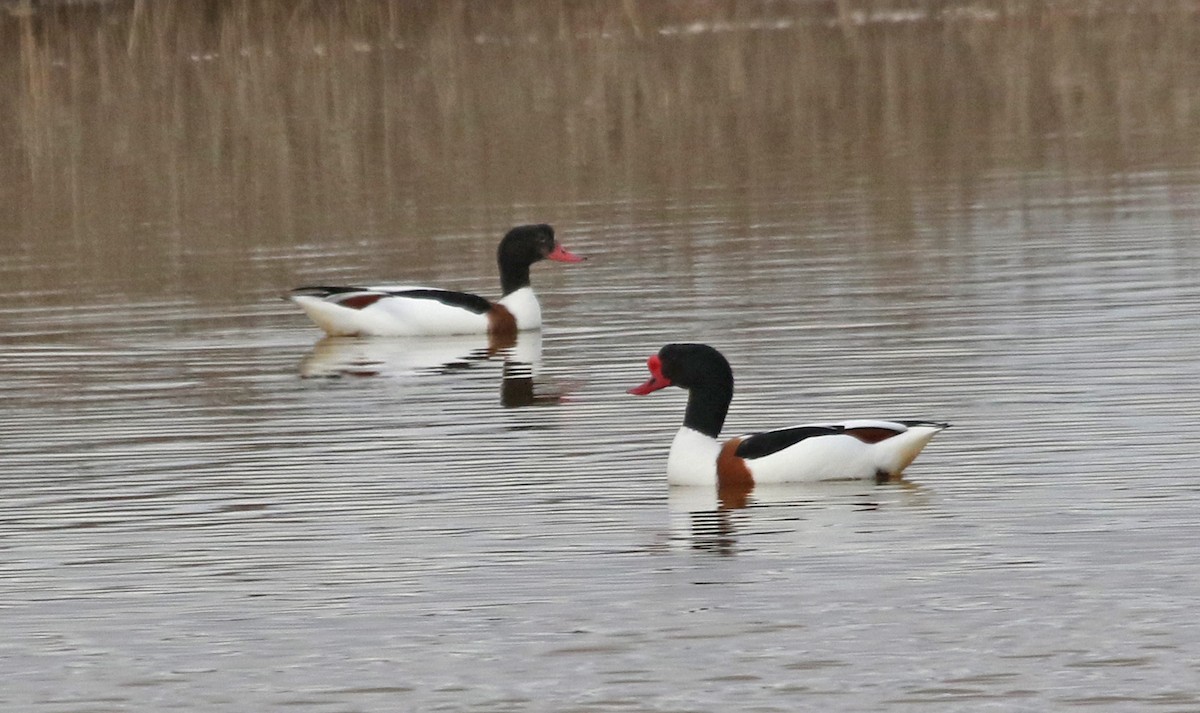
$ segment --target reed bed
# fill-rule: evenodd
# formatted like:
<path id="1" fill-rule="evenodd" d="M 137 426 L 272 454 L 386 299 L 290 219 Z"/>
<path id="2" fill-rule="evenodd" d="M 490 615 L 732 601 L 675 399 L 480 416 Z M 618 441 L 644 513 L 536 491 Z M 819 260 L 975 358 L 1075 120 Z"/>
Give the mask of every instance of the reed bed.
<path id="1" fill-rule="evenodd" d="M 388 226 L 438 224 L 453 210 L 462 228 L 492 233 L 528 205 L 568 206 L 632 195 L 677 198 L 698 186 L 756 186 L 772 175 L 798 184 L 874 182 L 890 196 L 910 182 L 939 176 L 963 192 L 992 170 L 1030 171 L 1055 161 L 1105 173 L 1172 162 L 1200 163 L 1200 7 L 1194 1 L 1158 0 L 1134 4 L 1074 0 L 699 2 L 647 0 L 510 2 L 187 2 L 125 0 L 93 3 L 6 2 L 0 22 L 0 156 L 0 194 L 19 211 L 0 241 L 25 247 L 69 237 L 92 264 L 124 264 L 148 248 L 143 243 L 111 244 L 122 225 L 154 223 L 175 257 L 239 231 L 260 248 L 348 230 L 370 233 Z"/>

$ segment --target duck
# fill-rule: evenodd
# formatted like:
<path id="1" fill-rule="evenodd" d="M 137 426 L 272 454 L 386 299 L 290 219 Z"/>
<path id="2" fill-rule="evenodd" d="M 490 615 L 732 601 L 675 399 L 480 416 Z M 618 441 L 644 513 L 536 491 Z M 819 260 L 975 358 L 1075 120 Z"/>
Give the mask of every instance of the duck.
<path id="1" fill-rule="evenodd" d="M 874 478 L 878 483 L 898 478 L 936 434 L 950 426 L 947 422 L 868 419 L 800 425 L 735 437 L 722 442 L 718 439 L 733 397 L 733 371 L 727 359 L 717 349 L 705 344 L 669 343 L 646 361 L 651 378 L 627 392 L 641 397 L 672 385 L 687 390 L 688 398 L 683 424 L 671 444 L 667 466 L 668 482 L 673 485 L 716 486 L 720 489 L 749 490 L 756 484 L 793 483 Z"/>
<path id="2" fill-rule="evenodd" d="M 417 286 L 305 286 L 292 289 L 287 297 L 301 308 L 328 336 L 368 336 L 407 337 L 443 335 L 484 334 L 494 337 L 513 337 L 517 332 L 540 329 L 542 323 L 541 308 L 530 284 L 530 266 L 544 259 L 566 263 L 581 263 L 585 258 L 568 251 L 556 240 L 554 230 L 548 223 L 514 226 L 501 240 L 497 249 L 502 295 L 496 302 L 472 293 Z"/>

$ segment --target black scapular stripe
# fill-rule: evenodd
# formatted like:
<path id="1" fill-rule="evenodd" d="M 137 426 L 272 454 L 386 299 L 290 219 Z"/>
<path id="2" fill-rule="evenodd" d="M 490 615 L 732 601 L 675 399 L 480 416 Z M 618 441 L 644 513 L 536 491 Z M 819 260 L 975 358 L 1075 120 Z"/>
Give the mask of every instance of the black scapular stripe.
<path id="1" fill-rule="evenodd" d="M 291 296 L 308 296 L 322 298 L 326 298 L 335 295 L 353 292 L 366 291 L 365 288 L 350 286 L 305 286 L 296 288 L 290 290 Z"/>
<path id="2" fill-rule="evenodd" d="M 423 288 L 389 292 L 388 294 L 406 298 L 434 300 L 450 306 L 459 307 L 477 314 L 483 314 L 489 311 L 492 305 L 490 301 L 485 298 L 475 294 L 445 290 Z"/>
<path id="3" fill-rule="evenodd" d="M 921 420 L 903 420 L 898 422 L 909 428 L 916 427 L 930 427 L 942 429 L 949 428 L 951 424 L 947 422 L 940 422 Z"/>
<path id="4" fill-rule="evenodd" d="M 390 291 L 381 291 L 355 286 L 305 286 L 291 290 L 292 296 L 310 296 L 325 299 L 356 292 L 382 294 L 415 299 L 428 299 L 437 301 L 447 305 L 462 308 L 477 314 L 484 314 L 492 307 L 491 302 L 485 298 L 475 294 L 430 288 L 424 288 Z"/>
<path id="5" fill-rule="evenodd" d="M 782 429 L 754 434 L 743 439 L 734 453 L 739 457 L 749 459 L 759 458 L 775 453 L 810 437 L 839 434 L 846 430 L 841 426 L 802 426 L 792 428 Z"/>

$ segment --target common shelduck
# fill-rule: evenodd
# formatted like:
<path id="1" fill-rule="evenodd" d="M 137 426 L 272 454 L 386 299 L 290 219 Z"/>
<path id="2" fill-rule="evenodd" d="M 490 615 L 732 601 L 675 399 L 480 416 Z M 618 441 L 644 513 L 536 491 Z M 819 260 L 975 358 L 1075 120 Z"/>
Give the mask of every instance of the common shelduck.
<path id="1" fill-rule="evenodd" d="M 948 422 L 861 420 L 803 425 L 733 438 L 722 443 L 717 440 L 733 396 L 733 372 L 727 360 L 718 350 L 704 344 L 668 344 L 648 360 L 651 378 L 627 392 L 642 396 L 674 384 L 689 392 L 683 425 L 674 438 L 668 458 L 668 482 L 680 485 L 716 485 L 722 489 L 748 489 L 757 484 L 872 478 L 879 480 L 897 477 L 915 458 L 935 434 L 949 426 Z"/>
<path id="2" fill-rule="evenodd" d="M 481 334 L 508 336 L 520 331 L 538 329 L 541 325 L 540 305 L 530 285 L 530 265 L 544 259 L 572 263 L 585 259 L 566 250 L 556 241 L 553 228 L 545 224 L 515 226 L 502 239 L 497 250 L 502 296 L 496 303 L 475 294 L 417 286 L 356 287 L 350 286 L 306 286 L 292 290 L 290 296 L 320 328 L 332 336 L 403 336 Z"/>

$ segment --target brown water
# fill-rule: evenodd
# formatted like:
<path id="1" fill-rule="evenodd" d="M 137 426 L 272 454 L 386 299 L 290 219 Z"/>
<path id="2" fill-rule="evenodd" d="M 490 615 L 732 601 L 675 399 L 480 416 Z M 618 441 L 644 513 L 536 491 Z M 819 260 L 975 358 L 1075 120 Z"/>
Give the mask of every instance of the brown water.
<path id="1" fill-rule="evenodd" d="M 13 711 L 348 710 L 1196 710 L 1200 705 L 1195 439 L 1200 377 L 1200 20 L 1187 4 L 1158 3 L 1131 17 L 1009 2 L 1010 15 L 943 3 L 824 17 L 822 5 L 707 5 L 705 11 L 630 1 L 618 12 L 598 6 L 444 4 L 417 14 L 403 5 L 271 18 L 269 4 L 192 14 L 187 4 L 135 4 L 0 18 L 0 194 L 8 219 L 0 223 L 0 592 L 0 708 Z M 951 419 L 901 483 L 804 486 L 756 492 L 746 508 L 719 507 L 712 494 L 665 486 L 665 452 L 682 416 L 682 392 L 629 398 L 649 355 L 668 340 L 709 341 L 729 355 L 739 380 L 728 433 L 842 416 Z M 511 224 L 547 220 L 588 263 L 534 267 L 547 327 L 491 355 L 480 340 L 326 340 L 279 293 L 310 282 L 418 282 L 496 294 L 494 243 Z"/>

